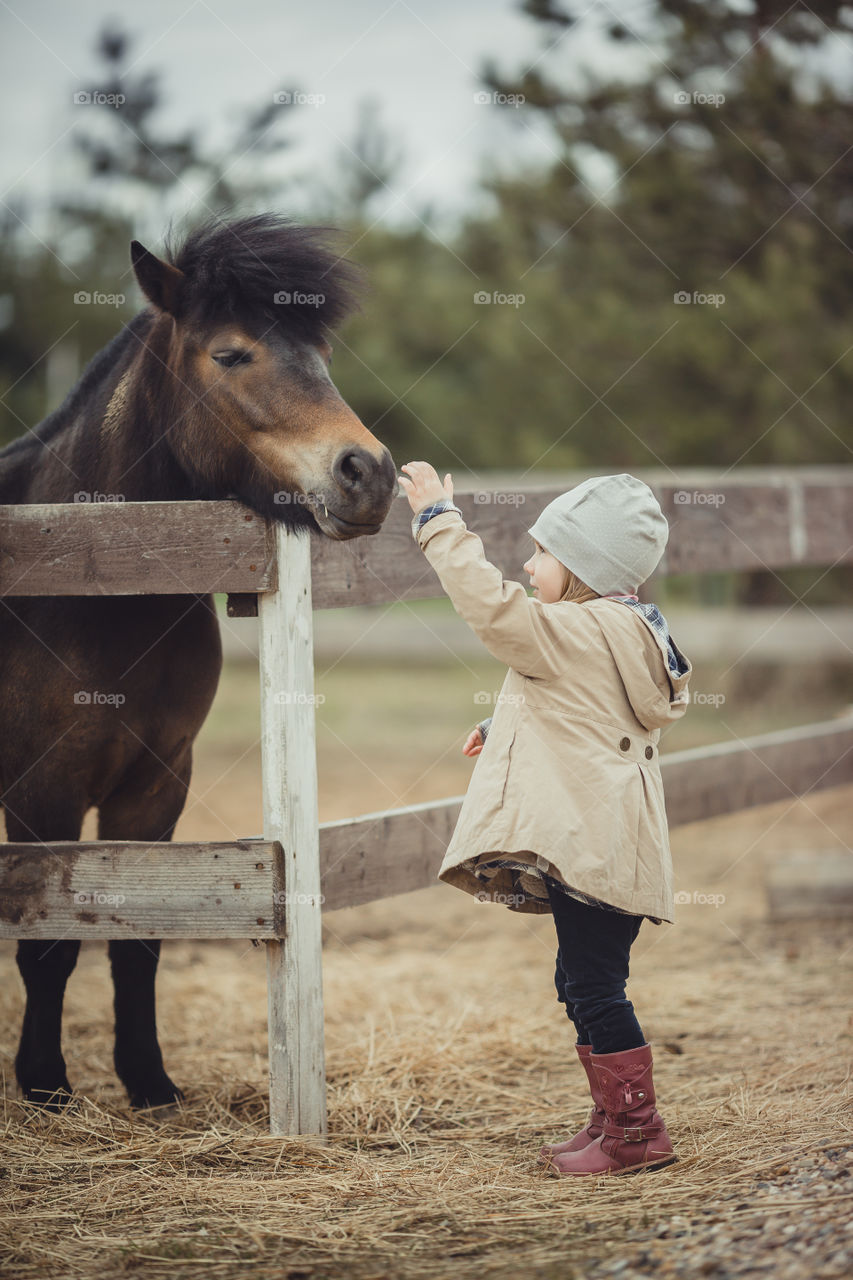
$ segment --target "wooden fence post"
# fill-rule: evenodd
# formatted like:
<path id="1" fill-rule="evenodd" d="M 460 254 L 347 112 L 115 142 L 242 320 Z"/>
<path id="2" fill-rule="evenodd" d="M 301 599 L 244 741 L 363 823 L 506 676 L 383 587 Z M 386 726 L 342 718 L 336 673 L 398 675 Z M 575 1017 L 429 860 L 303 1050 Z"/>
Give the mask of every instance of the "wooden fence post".
<path id="1" fill-rule="evenodd" d="M 267 943 L 270 1097 L 270 1126 L 272 1135 L 325 1134 L 327 1127 L 325 1088 L 317 773 L 316 769 L 312 599 L 311 594 L 311 540 L 306 531 L 295 535 L 279 524 L 272 526 L 278 570 L 278 590 L 258 594 L 263 820 L 265 838 L 281 843 L 282 855 L 275 893 L 276 913 L 282 937 Z"/>

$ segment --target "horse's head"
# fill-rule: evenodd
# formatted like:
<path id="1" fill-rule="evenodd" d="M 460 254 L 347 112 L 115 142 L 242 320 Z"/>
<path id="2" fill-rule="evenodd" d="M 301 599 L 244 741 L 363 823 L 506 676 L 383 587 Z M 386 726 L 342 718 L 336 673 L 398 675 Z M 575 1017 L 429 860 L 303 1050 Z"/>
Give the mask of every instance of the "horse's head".
<path id="1" fill-rule="evenodd" d="M 174 456 L 197 492 L 209 497 L 235 496 L 263 515 L 292 525 L 314 525 L 333 539 L 346 539 L 378 532 L 398 488 L 392 456 L 341 398 L 329 375 L 331 330 L 354 307 L 355 270 L 328 247 L 322 229 L 299 227 L 267 213 L 228 223 L 210 223 L 191 234 L 178 251 L 162 261 L 134 240 L 130 250 L 136 279 L 156 311 L 145 354 L 151 407 L 170 405 L 162 431 Z"/>

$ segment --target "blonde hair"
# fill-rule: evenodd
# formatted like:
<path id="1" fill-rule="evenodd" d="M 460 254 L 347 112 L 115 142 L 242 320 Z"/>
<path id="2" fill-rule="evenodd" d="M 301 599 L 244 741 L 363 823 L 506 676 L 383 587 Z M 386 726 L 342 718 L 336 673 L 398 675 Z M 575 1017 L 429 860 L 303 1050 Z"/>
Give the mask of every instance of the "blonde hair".
<path id="1" fill-rule="evenodd" d="M 583 603 L 589 600 L 600 598 L 599 594 L 588 586 L 569 569 L 565 568 L 566 577 L 562 593 L 559 598 L 558 602 L 568 602 Z"/>

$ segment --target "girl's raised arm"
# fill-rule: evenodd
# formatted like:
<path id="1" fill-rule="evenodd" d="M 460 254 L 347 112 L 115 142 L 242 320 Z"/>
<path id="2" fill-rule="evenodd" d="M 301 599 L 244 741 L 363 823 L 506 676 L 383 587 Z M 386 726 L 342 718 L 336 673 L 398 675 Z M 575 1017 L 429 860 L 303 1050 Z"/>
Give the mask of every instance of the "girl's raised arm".
<path id="1" fill-rule="evenodd" d="M 435 571 L 455 608 L 495 657 L 522 674 L 533 678 L 550 679 L 563 672 L 571 659 L 571 630 L 551 612 L 551 607 L 531 598 L 520 583 L 504 580 L 499 569 L 487 560 L 481 539 L 465 526 L 461 514 L 450 509 L 434 516 L 419 529 L 417 541 Z M 577 632 L 578 658 L 590 643 L 581 630 Z"/>

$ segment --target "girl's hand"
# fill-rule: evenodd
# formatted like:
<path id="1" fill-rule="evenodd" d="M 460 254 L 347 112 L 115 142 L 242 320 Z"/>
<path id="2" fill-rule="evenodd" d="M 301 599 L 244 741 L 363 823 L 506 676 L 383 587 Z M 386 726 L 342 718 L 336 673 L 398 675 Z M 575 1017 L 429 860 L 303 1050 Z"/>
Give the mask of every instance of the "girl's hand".
<path id="1" fill-rule="evenodd" d="M 397 477 L 403 488 L 413 512 L 416 513 L 432 503 L 444 498 L 453 498 L 453 488 L 451 474 L 447 472 L 443 485 L 433 467 L 425 462 L 420 461 L 402 465 L 401 470 L 409 473 L 408 477 Z"/>
<path id="2" fill-rule="evenodd" d="M 470 757 L 479 755 L 483 748 L 484 742 L 480 728 L 477 726 L 471 732 L 462 748 L 463 753 Z"/>

